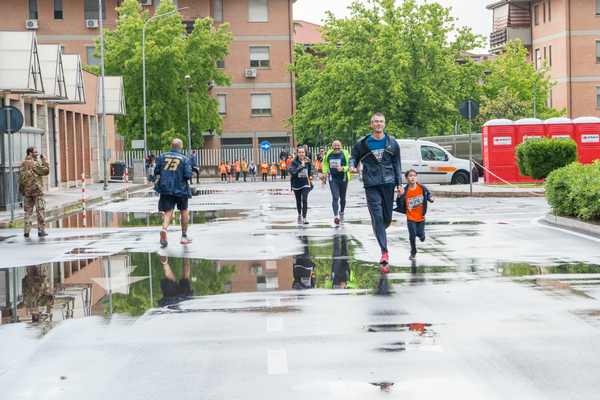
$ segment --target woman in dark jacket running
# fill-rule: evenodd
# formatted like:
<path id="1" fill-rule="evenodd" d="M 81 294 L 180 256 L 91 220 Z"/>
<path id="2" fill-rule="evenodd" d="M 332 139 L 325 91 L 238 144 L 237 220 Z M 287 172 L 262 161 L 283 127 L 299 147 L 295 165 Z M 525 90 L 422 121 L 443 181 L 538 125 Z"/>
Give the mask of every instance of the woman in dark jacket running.
<path id="1" fill-rule="evenodd" d="M 299 147 L 297 151 L 297 156 L 291 163 L 289 170 L 291 177 L 291 188 L 295 195 L 298 215 L 298 224 L 309 224 L 306 219 L 307 213 L 307 203 L 308 195 L 313 186 L 312 181 L 313 173 L 311 160 L 306 157 L 305 148 Z"/>

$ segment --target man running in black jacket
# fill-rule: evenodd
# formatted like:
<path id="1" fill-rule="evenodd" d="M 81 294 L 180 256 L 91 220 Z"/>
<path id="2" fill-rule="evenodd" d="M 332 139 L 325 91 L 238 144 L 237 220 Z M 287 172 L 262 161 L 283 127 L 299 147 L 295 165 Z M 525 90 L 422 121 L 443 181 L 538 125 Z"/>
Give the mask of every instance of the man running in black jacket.
<path id="1" fill-rule="evenodd" d="M 375 113 L 371 118 L 372 133 L 358 140 L 352 150 L 350 165 L 353 172 L 357 171 L 358 166 L 361 162 L 364 169 L 362 173 L 368 208 L 370 213 L 373 230 L 381 250 L 381 271 L 385 273 L 389 272 L 389 255 L 387 245 L 386 229 L 391 223 L 394 204 L 394 191 L 397 190 L 399 194 L 403 194 L 400 148 L 396 140 L 385 132 L 385 116 L 380 113 Z"/>

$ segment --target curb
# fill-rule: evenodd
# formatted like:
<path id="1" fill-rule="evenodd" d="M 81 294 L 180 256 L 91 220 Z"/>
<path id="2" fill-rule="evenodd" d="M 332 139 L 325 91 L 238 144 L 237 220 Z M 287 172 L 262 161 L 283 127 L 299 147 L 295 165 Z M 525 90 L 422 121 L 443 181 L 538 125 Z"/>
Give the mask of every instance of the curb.
<path id="1" fill-rule="evenodd" d="M 584 222 L 575 218 L 558 216 L 551 214 L 546 214 L 541 221 L 547 224 L 565 229 L 579 233 L 583 233 L 589 235 L 600 238 L 600 224 L 596 224 Z"/>
<path id="2" fill-rule="evenodd" d="M 518 198 L 529 197 L 543 197 L 545 192 L 520 192 L 500 191 L 480 192 L 474 191 L 472 195 L 467 191 L 460 191 L 462 192 L 454 191 L 439 191 L 435 190 L 431 190 L 432 194 L 439 197 L 456 198 L 472 197 L 483 198 L 513 198 L 520 197 Z"/>
<path id="3" fill-rule="evenodd" d="M 82 204 L 81 200 L 61 204 L 46 210 L 46 220 L 51 220 L 61 215 L 73 213 L 73 212 L 82 210 Z M 100 203 L 106 200 L 111 200 L 115 198 L 122 197 L 125 193 L 125 189 L 120 189 L 112 192 L 106 193 L 106 198 L 104 194 L 86 198 L 86 205 L 92 205 Z M 151 187 L 151 185 L 145 184 L 141 184 L 137 185 L 132 185 L 128 188 L 128 192 L 131 193 Z M 10 228 L 10 219 L 0 220 L 0 228 Z M 21 215 L 15 218 L 14 223 L 18 223 L 23 221 L 24 217 L 25 216 Z"/>

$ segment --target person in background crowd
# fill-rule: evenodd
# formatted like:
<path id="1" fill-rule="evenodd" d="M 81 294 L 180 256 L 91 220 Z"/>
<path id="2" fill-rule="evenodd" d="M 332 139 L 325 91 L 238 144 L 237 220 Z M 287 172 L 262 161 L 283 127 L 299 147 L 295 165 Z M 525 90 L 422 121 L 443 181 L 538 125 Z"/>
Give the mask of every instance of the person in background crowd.
<path id="1" fill-rule="evenodd" d="M 287 178 L 287 168 L 288 170 L 287 163 L 287 159 L 281 159 L 279 162 L 279 166 L 281 177 L 281 179 L 286 180 Z"/>
<path id="2" fill-rule="evenodd" d="M 275 162 L 273 162 L 270 168 L 270 174 L 273 182 L 274 181 L 275 181 L 277 177 L 278 170 L 277 167 L 277 163 Z"/>
<path id="3" fill-rule="evenodd" d="M 229 175 L 229 182 L 232 183 L 234 178 L 235 172 L 235 164 L 233 160 L 232 160 L 229 165 L 228 171 Z"/>
<path id="4" fill-rule="evenodd" d="M 265 161 L 263 161 L 260 165 L 260 170 L 263 182 L 267 182 L 267 179 L 269 171 L 269 164 Z"/>
<path id="5" fill-rule="evenodd" d="M 313 171 L 310 159 L 306 158 L 304 147 L 299 147 L 297 152 L 298 156 L 295 158 L 290 167 L 291 181 L 291 188 L 294 193 L 296 200 L 296 204 L 298 216 L 297 220 L 299 225 L 308 224 L 308 221 L 306 220 L 308 207 L 308 195 L 313 186 L 312 180 L 313 176 Z"/>
<path id="6" fill-rule="evenodd" d="M 287 171 L 289 171 L 290 166 L 293 160 L 293 158 L 296 156 L 289 155 L 286 161 Z"/>
<path id="7" fill-rule="evenodd" d="M 222 182 L 227 182 L 228 169 L 226 164 L 225 161 L 221 161 L 220 165 L 219 166 L 219 172 L 221 179 Z"/>
<path id="8" fill-rule="evenodd" d="M 187 235 L 188 221 L 189 223 L 188 201 L 191 196 L 190 180 L 192 179 L 192 168 L 190 160 L 182 153 L 183 143 L 180 139 L 176 138 L 172 142 L 170 151 L 163 154 L 159 157 L 155 169 L 155 175 L 157 178 L 155 182 L 155 191 L 160 194 L 158 206 L 159 212 L 163 213 L 163 221 L 162 228 L 160 232 L 160 244 L 163 248 L 168 245 L 167 236 L 168 228 L 172 220 L 175 207 L 176 205 L 180 212 L 181 236 L 181 244 L 186 245 L 192 242 Z"/>
<path id="9" fill-rule="evenodd" d="M 156 164 L 156 160 L 154 155 L 153 154 L 149 154 L 145 161 L 146 169 L 146 174 L 148 181 L 153 182 L 155 177 L 154 176 L 154 169 Z"/>
<path id="10" fill-rule="evenodd" d="M 241 173 L 241 164 L 239 160 L 236 160 L 234 164 L 235 174 L 235 180 L 238 181 L 239 181 Z"/>
<path id="11" fill-rule="evenodd" d="M 243 181 L 246 182 L 247 182 L 247 178 L 249 170 L 249 166 L 247 161 L 245 160 L 247 159 L 242 159 L 241 164 L 241 170 L 243 177 Z"/>
<path id="12" fill-rule="evenodd" d="M 286 145 L 281 151 L 279 155 L 279 159 L 282 160 L 287 160 L 287 159 L 289 156 L 289 151 L 287 146 Z"/>
<path id="13" fill-rule="evenodd" d="M 257 171 L 257 167 L 253 160 L 251 162 L 249 167 L 249 171 L 251 178 L 252 182 L 255 182 L 256 180 Z"/>
<path id="14" fill-rule="evenodd" d="M 196 150 L 193 150 L 191 156 L 192 170 L 196 175 L 196 181 L 198 185 L 199 183 L 199 177 L 200 173 L 199 164 L 199 159 Z"/>
<path id="15" fill-rule="evenodd" d="M 23 197 L 24 219 L 24 237 L 29 239 L 32 226 L 31 218 L 35 207 L 37 222 L 37 227 L 38 237 L 43 237 L 47 236 L 45 217 L 45 208 L 46 204 L 43 191 L 44 188 L 43 177 L 49 175 L 49 165 L 45 157 L 39 154 L 36 147 L 29 147 L 26 151 L 26 158 L 21 164 L 19 178 L 19 191 Z"/>

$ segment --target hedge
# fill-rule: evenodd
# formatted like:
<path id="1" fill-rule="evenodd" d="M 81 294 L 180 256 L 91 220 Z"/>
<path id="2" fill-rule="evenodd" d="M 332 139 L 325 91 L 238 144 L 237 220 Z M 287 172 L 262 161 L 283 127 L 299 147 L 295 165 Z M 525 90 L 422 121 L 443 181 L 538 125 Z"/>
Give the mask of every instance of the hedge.
<path id="1" fill-rule="evenodd" d="M 565 167 L 555 170 L 547 177 L 545 185 L 546 189 L 546 197 L 551 207 L 558 215 L 576 217 L 585 221 L 600 221 L 600 160 L 596 160 L 593 164 L 584 165 L 575 162 Z"/>
<path id="2" fill-rule="evenodd" d="M 541 139 L 539 140 L 529 140 L 517 146 L 516 152 L 517 162 L 521 175 L 526 176 L 530 176 L 535 179 L 544 179 L 554 170 L 565 166 L 577 160 L 577 148 L 576 144 L 573 140 L 557 139 Z"/>

